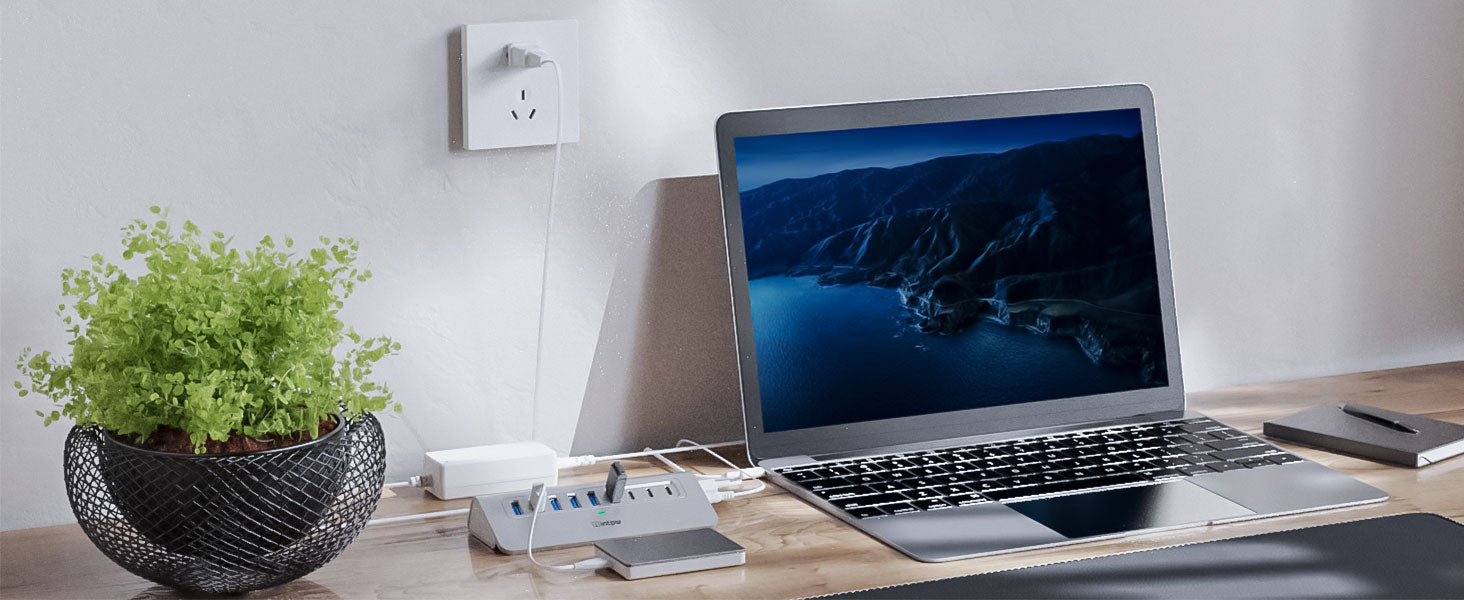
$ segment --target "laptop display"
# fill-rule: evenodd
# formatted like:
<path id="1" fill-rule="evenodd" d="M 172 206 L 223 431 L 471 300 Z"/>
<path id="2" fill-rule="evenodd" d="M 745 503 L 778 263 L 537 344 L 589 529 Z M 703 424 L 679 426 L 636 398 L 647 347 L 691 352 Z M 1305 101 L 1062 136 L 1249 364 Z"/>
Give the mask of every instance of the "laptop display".
<path id="1" fill-rule="evenodd" d="M 1140 110 L 1113 110 L 740 137 L 733 140 L 763 429 L 777 432 L 1166 386 L 1167 369 Z"/>

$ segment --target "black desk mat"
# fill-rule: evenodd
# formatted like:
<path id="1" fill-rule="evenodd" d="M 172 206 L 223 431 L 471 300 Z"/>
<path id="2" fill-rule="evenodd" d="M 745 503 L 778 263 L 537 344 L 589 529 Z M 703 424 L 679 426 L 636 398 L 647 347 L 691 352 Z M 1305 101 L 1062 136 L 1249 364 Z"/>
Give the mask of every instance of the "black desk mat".
<path id="1" fill-rule="evenodd" d="M 1464 598 L 1464 526 L 1436 514 L 1412 513 L 1179 546 L 1169 547 L 1018 569 L 851 592 L 826 597 L 878 599 L 1067 598 Z"/>

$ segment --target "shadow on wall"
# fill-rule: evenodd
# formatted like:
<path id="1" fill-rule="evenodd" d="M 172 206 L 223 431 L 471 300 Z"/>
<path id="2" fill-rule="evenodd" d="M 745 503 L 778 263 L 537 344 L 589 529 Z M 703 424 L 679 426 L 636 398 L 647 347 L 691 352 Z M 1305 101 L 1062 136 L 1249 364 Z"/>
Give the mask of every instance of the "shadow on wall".
<path id="1" fill-rule="evenodd" d="M 718 177 L 710 175 L 656 180 L 643 187 L 629 203 L 627 219 L 631 240 L 619 255 L 572 447 L 573 454 L 604 454 L 672 446 L 683 437 L 710 444 L 744 438 Z"/>

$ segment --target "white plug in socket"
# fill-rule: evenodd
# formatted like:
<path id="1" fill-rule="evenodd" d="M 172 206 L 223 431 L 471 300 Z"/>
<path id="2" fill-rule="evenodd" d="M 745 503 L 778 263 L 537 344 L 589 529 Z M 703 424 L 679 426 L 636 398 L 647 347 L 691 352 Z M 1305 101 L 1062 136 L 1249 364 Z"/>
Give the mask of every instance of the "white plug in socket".
<path id="1" fill-rule="evenodd" d="M 555 126 L 561 127 L 560 142 L 574 142 L 579 140 L 579 56 L 578 23 L 571 20 L 464 25 L 461 30 L 462 58 L 462 109 L 463 147 L 469 150 L 478 150 L 548 145 L 555 143 Z M 510 44 L 525 44 L 539 47 L 548 53 L 555 66 L 523 67 L 510 66 L 505 52 Z M 563 87 L 563 115 L 557 115 L 555 65 L 559 69 Z"/>

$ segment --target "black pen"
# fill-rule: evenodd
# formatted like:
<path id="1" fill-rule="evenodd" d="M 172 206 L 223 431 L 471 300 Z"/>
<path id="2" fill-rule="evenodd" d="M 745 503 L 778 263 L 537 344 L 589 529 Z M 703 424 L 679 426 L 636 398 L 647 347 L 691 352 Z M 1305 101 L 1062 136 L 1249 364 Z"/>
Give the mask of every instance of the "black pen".
<path id="1" fill-rule="evenodd" d="M 1355 406 L 1348 404 L 1342 404 L 1338 406 L 1346 414 L 1366 420 L 1392 429 L 1400 432 L 1412 434 L 1419 434 L 1418 430 L 1393 419 L 1373 413 L 1368 407 L 1359 406 Z"/>

